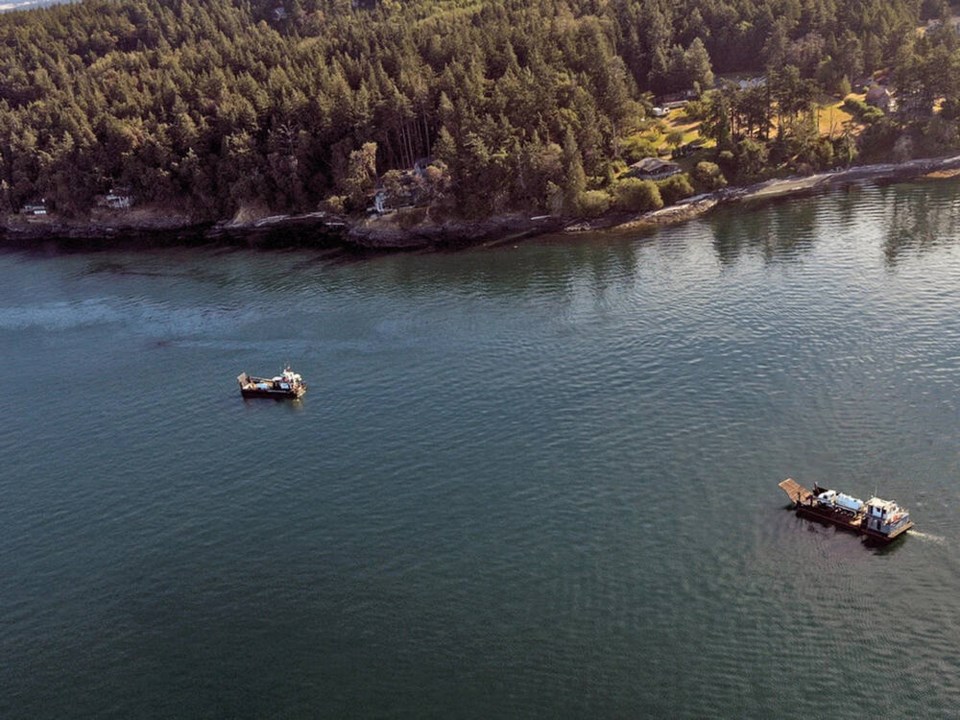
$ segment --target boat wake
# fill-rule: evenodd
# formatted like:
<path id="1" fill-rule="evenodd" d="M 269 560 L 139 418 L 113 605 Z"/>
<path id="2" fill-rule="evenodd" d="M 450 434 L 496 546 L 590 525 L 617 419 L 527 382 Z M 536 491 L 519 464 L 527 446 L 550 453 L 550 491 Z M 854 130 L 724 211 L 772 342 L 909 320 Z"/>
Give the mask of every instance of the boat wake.
<path id="1" fill-rule="evenodd" d="M 943 536 L 939 536 L 913 530 L 909 533 L 911 537 L 915 537 L 923 541 L 945 546 L 946 540 Z"/>

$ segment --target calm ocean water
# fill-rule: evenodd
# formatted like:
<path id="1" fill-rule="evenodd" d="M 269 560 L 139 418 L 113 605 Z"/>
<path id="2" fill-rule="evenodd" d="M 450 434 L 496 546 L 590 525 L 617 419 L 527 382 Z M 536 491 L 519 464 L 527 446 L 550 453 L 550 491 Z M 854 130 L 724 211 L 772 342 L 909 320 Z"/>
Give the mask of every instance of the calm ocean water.
<path id="1" fill-rule="evenodd" d="M 748 210 L 740 208 L 651 235 L 569 236 L 451 254 L 398 255 L 345 263 L 312 253 L 193 249 L 77 254 L 0 252 L 0 365 L 5 373 L 0 440 L 0 718 L 30 718 L 602 717 L 607 718 L 951 718 L 960 716 L 960 458 L 957 436 L 960 380 L 960 184 L 862 188 Z M 910 507 L 919 531 L 887 550 L 870 549 L 856 537 L 794 517 L 776 484 L 787 475 L 866 497 L 876 492 Z M 241 400 L 237 373 L 273 374 L 289 361 L 311 386 L 302 404 Z"/>

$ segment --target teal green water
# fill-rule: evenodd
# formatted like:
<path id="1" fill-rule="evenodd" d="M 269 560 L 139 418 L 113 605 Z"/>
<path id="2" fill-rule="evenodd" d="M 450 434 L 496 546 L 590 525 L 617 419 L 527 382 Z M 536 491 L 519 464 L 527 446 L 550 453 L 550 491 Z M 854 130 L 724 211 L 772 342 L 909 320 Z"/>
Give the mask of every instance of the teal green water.
<path id="1" fill-rule="evenodd" d="M 76 254 L 0 253 L 0 361 L 6 386 L 0 406 L 0 715 L 4 718 L 628 717 L 669 718 L 952 718 L 960 714 L 960 457 L 957 434 L 960 387 L 960 184 L 945 183 L 861 189 L 753 209 L 738 208 L 653 235 L 566 236 L 453 254 L 401 255 L 347 262 L 308 252 L 265 253 L 208 249 Z M 885 551 L 867 547 L 856 537 L 794 517 L 776 484 L 787 475 L 865 497 L 876 492 L 910 507 L 919 531 Z M 302 404 L 241 400 L 236 374 L 273 374 L 289 361 L 311 386 Z"/>

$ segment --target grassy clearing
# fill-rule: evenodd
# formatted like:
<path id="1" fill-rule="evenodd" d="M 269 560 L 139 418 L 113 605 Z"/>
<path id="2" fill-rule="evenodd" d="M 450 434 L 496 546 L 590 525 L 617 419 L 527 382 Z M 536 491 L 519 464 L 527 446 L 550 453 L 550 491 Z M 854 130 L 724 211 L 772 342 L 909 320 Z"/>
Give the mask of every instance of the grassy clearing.
<path id="1" fill-rule="evenodd" d="M 845 125 L 855 121 L 853 117 L 842 108 L 844 100 L 838 101 L 832 98 L 826 101 L 817 104 L 818 129 L 821 136 L 834 138 L 842 134 Z M 852 94 L 847 97 L 863 100 L 865 95 Z"/>
<path id="2" fill-rule="evenodd" d="M 634 147 L 636 152 L 642 150 L 648 151 L 651 156 L 670 156 L 675 146 L 670 140 L 673 133 L 680 133 L 682 137 L 678 143 L 682 146 L 696 141 L 703 140 L 702 148 L 674 160 L 687 171 L 701 160 L 710 159 L 708 151 L 715 147 L 715 141 L 702 138 L 700 134 L 700 121 L 689 118 L 684 108 L 675 108 L 664 117 L 646 119 L 638 124 L 638 130 L 624 140 L 624 147 Z M 854 133 L 860 129 L 853 117 L 842 108 L 843 101 L 832 97 L 824 97 L 816 105 L 816 114 L 820 136 L 837 139 L 847 128 L 852 128 Z M 864 100 L 864 94 L 852 94 L 846 97 Z M 771 137 L 776 129 L 771 125 Z"/>
<path id="3" fill-rule="evenodd" d="M 651 155 L 659 155 L 670 154 L 674 146 L 671 142 L 675 133 L 680 133 L 679 145 L 684 145 L 700 138 L 699 128 L 700 122 L 689 119 L 683 109 L 672 109 L 665 117 L 646 120 L 640 124 L 639 129 L 625 139 L 624 146 L 649 147 Z"/>
<path id="4" fill-rule="evenodd" d="M 683 108 L 672 110 L 665 119 L 669 128 L 669 132 L 683 132 L 683 138 L 682 143 L 685 144 L 700 138 L 699 128 L 700 122 L 696 120 L 691 120 L 687 115 Z"/>

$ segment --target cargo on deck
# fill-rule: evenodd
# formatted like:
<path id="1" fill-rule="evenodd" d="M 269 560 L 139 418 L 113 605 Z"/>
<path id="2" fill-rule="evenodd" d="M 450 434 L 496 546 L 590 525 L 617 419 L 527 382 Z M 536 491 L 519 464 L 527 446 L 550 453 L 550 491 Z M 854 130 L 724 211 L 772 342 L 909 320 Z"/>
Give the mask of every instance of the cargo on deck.
<path id="1" fill-rule="evenodd" d="M 241 373 L 237 378 L 241 391 L 242 397 L 249 398 L 298 399 L 306 392 L 307 386 L 302 380 L 301 375 L 293 372 L 288 365 L 283 371 L 281 375 L 270 378 L 265 378 L 250 376 L 246 373 Z"/>

